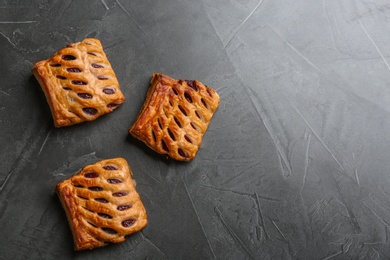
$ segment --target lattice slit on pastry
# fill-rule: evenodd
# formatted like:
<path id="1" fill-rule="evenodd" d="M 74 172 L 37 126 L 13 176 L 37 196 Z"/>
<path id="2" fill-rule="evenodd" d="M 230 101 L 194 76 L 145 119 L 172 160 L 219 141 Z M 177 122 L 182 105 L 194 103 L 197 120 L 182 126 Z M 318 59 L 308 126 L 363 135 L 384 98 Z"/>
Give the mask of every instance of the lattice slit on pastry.
<path id="1" fill-rule="evenodd" d="M 135 182 L 132 178 L 132 173 L 125 159 L 121 158 L 115 158 L 113 159 L 103 160 L 91 165 L 86 166 L 78 173 L 72 177 L 57 184 L 56 191 L 67 216 L 68 221 L 72 231 L 74 242 L 74 249 L 78 251 L 88 249 L 105 246 L 109 243 L 119 243 L 125 241 L 125 237 L 140 230 L 146 226 L 148 221 L 145 209 L 140 197 L 135 188 Z"/>
<path id="2" fill-rule="evenodd" d="M 137 118 L 133 124 L 129 129 L 129 133 L 136 138 L 142 141 L 148 146 L 160 154 L 165 154 L 176 160 L 186 161 L 193 160 L 202 142 L 202 139 L 209 125 L 210 121 L 220 102 L 220 98 L 216 91 L 207 87 L 197 80 L 176 80 L 160 73 L 155 73 L 152 77 L 150 87 L 148 91 L 142 108 Z"/>
<path id="3" fill-rule="evenodd" d="M 81 42 L 71 44 L 55 53 L 50 59 L 37 62 L 32 70 L 34 75 L 39 82 L 49 104 L 54 121 L 54 126 L 59 127 L 68 126 L 86 121 L 91 121 L 103 115 L 111 112 L 124 102 L 125 98 L 121 91 L 117 78 L 103 50 L 103 48 L 99 40 L 91 38 L 87 38 Z"/>

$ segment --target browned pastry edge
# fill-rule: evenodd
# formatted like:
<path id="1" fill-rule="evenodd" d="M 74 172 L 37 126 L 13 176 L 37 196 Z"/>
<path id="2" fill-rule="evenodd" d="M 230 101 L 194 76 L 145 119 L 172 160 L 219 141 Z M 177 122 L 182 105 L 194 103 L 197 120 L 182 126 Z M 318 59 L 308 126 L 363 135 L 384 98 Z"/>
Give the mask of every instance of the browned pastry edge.
<path id="1" fill-rule="evenodd" d="M 167 155 L 173 159 L 181 161 L 190 161 L 194 159 L 199 148 L 202 142 L 202 138 L 206 131 L 209 125 L 210 121 L 206 124 L 203 132 L 201 135 L 196 148 L 191 154 L 185 157 L 179 156 L 174 155 L 169 152 L 162 151 L 154 146 L 150 145 L 148 140 L 148 136 L 145 135 L 145 124 L 149 121 L 148 119 L 155 116 L 160 106 L 163 105 L 164 100 L 158 99 L 157 96 L 161 93 L 156 92 L 156 88 L 162 88 L 158 90 L 167 95 L 172 95 L 172 91 L 171 86 L 178 84 L 183 84 L 188 87 L 187 80 L 177 80 L 170 77 L 164 74 L 160 73 L 153 73 L 152 77 L 150 81 L 150 85 L 145 98 L 144 102 L 136 119 L 133 123 L 128 130 L 131 135 L 145 143 L 147 146 L 158 153 Z M 208 92 L 209 91 L 213 93 L 214 97 L 211 98 L 215 108 L 211 110 L 210 120 L 220 103 L 220 98 L 217 92 L 214 90 L 205 86 L 200 82 L 196 80 L 193 80 L 198 87 L 202 86 L 203 90 Z"/>
<path id="2" fill-rule="evenodd" d="M 54 107 L 56 104 L 55 100 L 56 100 L 54 92 L 50 91 L 50 87 L 49 89 L 50 83 L 46 77 L 40 75 L 47 75 L 48 73 L 45 67 L 41 65 L 47 62 L 47 60 L 43 60 L 36 63 L 32 70 L 33 74 L 38 81 L 41 87 L 48 102 L 51 112 L 55 127 L 57 127 L 57 128 L 78 123 L 78 118 L 73 118 L 62 119 L 58 118 L 58 115 L 54 112 L 58 110 Z"/>
<path id="3" fill-rule="evenodd" d="M 77 229 L 78 222 L 81 221 L 77 215 L 77 211 L 71 210 L 77 207 L 77 203 L 72 195 L 72 191 L 65 183 L 69 180 L 57 184 L 57 185 L 55 190 L 66 213 L 66 215 L 72 234 L 74 242 L 74 250 L 79 251 L 96 248 L 96 247 L 100 247 L 105 245 L 103 242 L 96 239 L 91 236 L 86 232 L 82 229 Z"/>
<path id="4" fill-rule="evenodd" d="M 145 141 L 140 134 L 140 130 L 142 126 L 140 128 L 139 124 L 142 118 L 148 118 L 150 113 L 146 114 L 145 112 L 149 106 L 152 99 L 153 94 L 157 95 L 156 94 L 155 92 L 156 86 L 161 83 L 154 78 L 158 77 L 162 77 L 162 74 L 154 73 L 151 78 L 150 83 L 152 84 L 149 88 L 146 94 L 145 100 L 143 104 L 137 117 L 134 122 L 128 130 L 131 135 L 136 138 L 140 139 L 141 141 Z M 149 146 L 149 145 L 145 142 L 150 148 L 154 150 L 154 148 Z"/>

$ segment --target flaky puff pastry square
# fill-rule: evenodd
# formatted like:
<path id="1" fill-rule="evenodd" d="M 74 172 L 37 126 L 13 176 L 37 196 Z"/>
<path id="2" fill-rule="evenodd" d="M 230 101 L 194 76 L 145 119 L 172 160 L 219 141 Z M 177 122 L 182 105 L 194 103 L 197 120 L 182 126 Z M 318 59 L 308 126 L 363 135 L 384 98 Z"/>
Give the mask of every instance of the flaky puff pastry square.
<path id="1" fill-rule="evenodd" d="M 32 70 L 44 93 L 51 110 L 55 127 L 60 127 L 74 125 L 86 121 L 91 121 L 103 115 L 111 112 L 124 102 L 125 98 L 121 91 L 117 78 L 103 50 L 101 43 L 98 39 L 88 38 L 81 42 L 73 43 L 55 53 L 50 59 L 37 62 Z"/>
<path id="2" fill-rule="evenodd" d="M 177 80 L 160 73 L 156 73 L 152 75 L 151 84 L 147 93 L 146 98 L 139 114 L 135 121 L 129 129 L 129 133 L 136 138 L 142 141 L 152 149 L 161 154 L 165 154 L 176 160 L 187 161 L 194 159 L 213 115 L 220 103 L 220 98 L 216 91 L 207 87 L 197 80 Z"/>
<path id="3" fill-rule="evenodd" d="M 56 190 L 66 214 L 73 235 L 74 243 L 74 249 L 78 251 L 87 249 L 91 249 L 104 246 L 110 243 L 119 243 L 125 241 L 125 236 L 139 231 L 146 226 L 148 222 L 146 211 L 138 193 L 135 188 L 136 184 L 132 177 L 132 173 L 128 164 L 124 158 L 115 158 L 100 161 L 92 165 L 85 166 L 82 170 L 72 177 L 57 184 Z"/>

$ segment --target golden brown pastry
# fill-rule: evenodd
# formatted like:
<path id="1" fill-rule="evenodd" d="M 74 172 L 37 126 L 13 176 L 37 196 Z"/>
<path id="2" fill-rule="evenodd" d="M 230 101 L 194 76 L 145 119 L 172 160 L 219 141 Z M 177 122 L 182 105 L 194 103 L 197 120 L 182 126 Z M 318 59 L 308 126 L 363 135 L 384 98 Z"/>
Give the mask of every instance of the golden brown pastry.
<path id="1" fill-rule="evenodd" d="M 102 115 L 112 112 L 117 107 L 124 102 L 125 98 L 121 91 L 117 78 L 104 52 L 101 44 L 99 40 L 91 38 L 87 38 L 81 42 L 70 44 L 53 55 L 50 59 L 37 62 L 32 70 L 46 96 L 47 101 L 50 107 L 54 122 L 55 127 L 59 127 L 68 126 L 86 121 L 91 121 Z"/>
<path id="2" fill-rule="evenodd" d="M 129 129 L 129 133 L 136 138 L 142 141 L 148 146 L 160 154 L 165 154 L 176 160 L 186 161 L 193 160 L 202 142 L 202 138 L 206 131 L 213 115 L 220 103 L 220 98 L 216 91 L 207 87 L 197 80 L 176 80 L 164 74 L 156 73 L 152 77 L 150 87 L 148 91 L 142 108 L 136 120 Z"/>
<path id="3" fill-rule="evenodd" d="M 92 165 L 85 166 L 81 171 L 72 177 L 57 184 L 56 191 L 67 216 L 72 232 L 74 240 L 74 249 L 78 251 L 88 249 L 105 246 L 109 243 L 119 243 L 125 241 L 125 236 L 129 235 L 140 230 L 146 226 L 148 222 L 146 212 L 143 204 L 135 188 L 135 181 L 132 180 L 132 173 L 125 159 L 121 158 L 114 158 L 100 161 Z"/>

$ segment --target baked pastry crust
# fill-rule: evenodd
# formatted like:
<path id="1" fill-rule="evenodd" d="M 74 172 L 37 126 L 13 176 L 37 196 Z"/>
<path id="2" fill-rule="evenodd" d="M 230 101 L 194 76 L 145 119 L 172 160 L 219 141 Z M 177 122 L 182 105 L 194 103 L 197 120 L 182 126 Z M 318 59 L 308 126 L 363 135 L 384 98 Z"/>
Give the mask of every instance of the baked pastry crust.
<path id="1" fill-rule="evenodd" d="M 78 251 L 104 246 L 110 243 L 119 243 L 125 241 L 125 236 L 129 235 L 138 231 L 145 227 L 148 223 L 146 211 L 138 193 L 135 188 L 136 184 L 132 177 L 132 173 L 125 159 L 121 158 L 115 158 L 100 161 L 92 165 L 85 166 L 81 171 L 72 177 L 57 184 L 56 190 L 66 214 L 73 235 L 74 243 L 74 249 Z"/>
<path id="2" fill-rule="evenodd" d="M 55 127 L 59 127 L 68 126 L 86 121 L 91 121 L 102 115 L 112 112 L 117 107 L 124 102 L 125 98 L 121 91 L 117 78 L 103 50 L 101 43 L 98 39 L 88 38 L 80 42 L 69 44 L 64 48 L 55 53 L 50 59 L 37 62 L 32 70 L 44 93 L 51 110 Z"/>
<path id="3" fill-rule="evenodd" d="M 138 116 L 135 121 L 129 129 L 129 133 L 134 137 L 142 141 L 152 149 L 161 154 L 165 154 L 176 160 L 187 161 L 194 159 L 213 115 L 220 103 L 220 98 L 216 91 L 207 87 L 197 80 L 177 80 L 160 73 L 154 73 L 151 79 L 151 84 L 147 93 L 144 103 Z"/>

